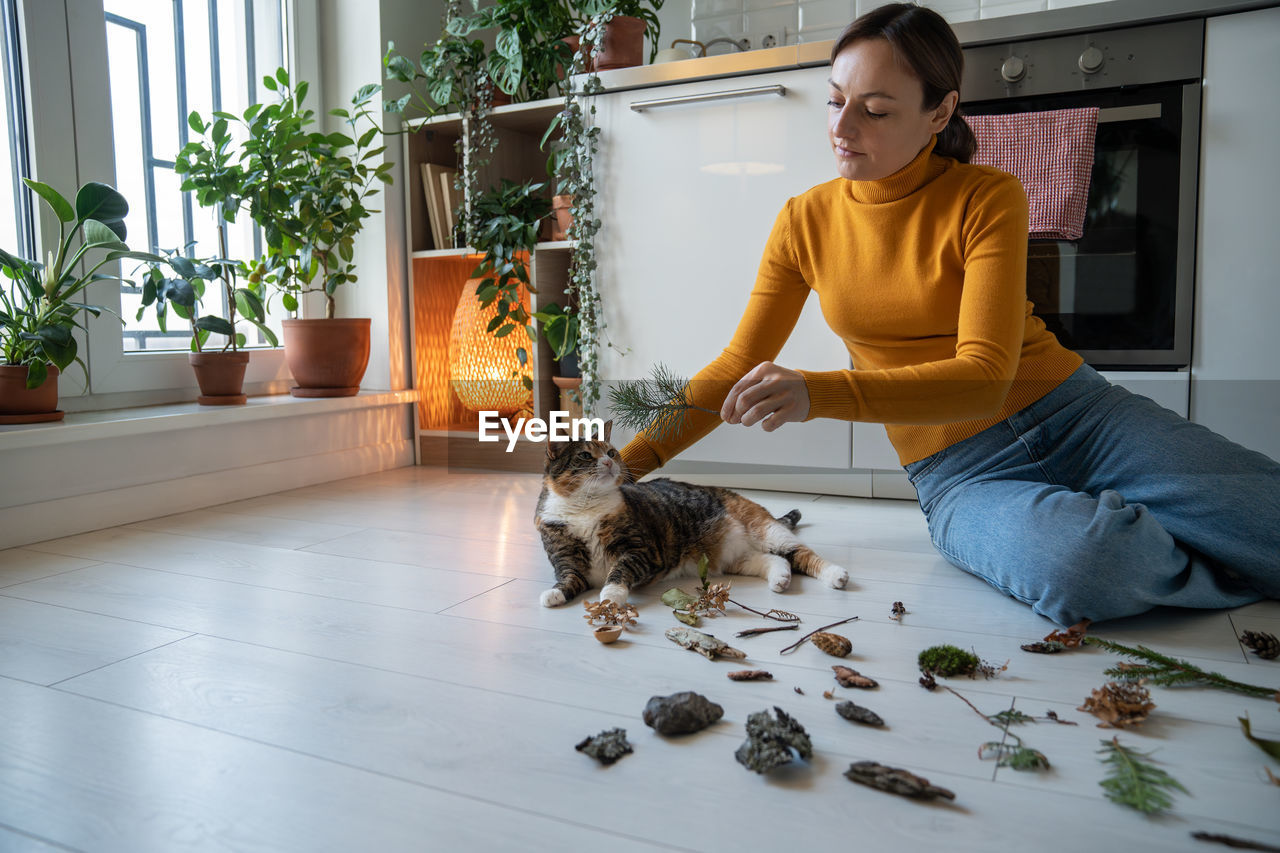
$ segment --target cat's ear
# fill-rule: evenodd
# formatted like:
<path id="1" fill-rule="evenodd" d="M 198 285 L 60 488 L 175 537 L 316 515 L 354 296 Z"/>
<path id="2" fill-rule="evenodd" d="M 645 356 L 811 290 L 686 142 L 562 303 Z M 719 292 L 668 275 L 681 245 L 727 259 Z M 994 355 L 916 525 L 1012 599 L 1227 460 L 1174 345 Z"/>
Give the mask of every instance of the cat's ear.
<path id="1" fill-rule="evenodd" d="M 612 418 L 604 423 L 604 441 L 609 441 L 610 440 L 612 424 Z"/>
<path id="2" fill-rule="evenodd" d="M 547 442 L 546 455 L 549 460 L 557 457 L 568 443 L 565 442 L 548 440 Z"/>

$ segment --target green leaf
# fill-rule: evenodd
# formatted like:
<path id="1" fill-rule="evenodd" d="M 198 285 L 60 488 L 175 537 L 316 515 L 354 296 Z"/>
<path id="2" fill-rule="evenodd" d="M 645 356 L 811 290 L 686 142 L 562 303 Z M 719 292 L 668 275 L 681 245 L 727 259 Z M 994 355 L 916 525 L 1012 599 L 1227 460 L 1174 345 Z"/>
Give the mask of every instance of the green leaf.
<path id="1" fill-rule="evenodd" d="M 70 329 L 64 326 L 43 326 L 37 330 L 44 353 L 60 370 L 66 368 L 75 358 L 77 350 L 77 345 Z"/>
<path id="2" fill-rule="evenodd" d="M 27 364 L 26 388 L 30 390 L 37 388 L 45 382 L 48 374 L 47 367 L 44 361 Z"/>
<path id="3" fill-rule="evenodd" d="M 283 307 L 290 312 L 295 312 L 298 310 L 299 304 L 295 296 L 289 293 L 284 293 L 281 298 Z"/>
<path id="4" fill-rule="evenodd" d="M 236 289 L 235 294 L 235 301 L 237 309 L 241 315 L 252 320 L 260 322 L 265 319 L 264 307 L 262 301 L 257 295 L 246 289 Z"/>
<path id="5" fill-rule="evenodd" d="M 117 238 L 117 233 L 105 224 L 95 219 L 87 219 L 82 226 L 85 246 L 115 250 L 127 250 L 128 246 Z"/>
<path id="6" fill-rule="evenodd" d="M 301 81 L 296 88 L 295 93 L 295 100 L 299 103 L 303 102 L 309 89 L 309 83 L 306 81 Z"/>
<path id="7" fill-rule="evenodd" d="M 262 83 L 265 88 L 271 91 L 278 91 L 278 86 L 274 78 L 270 76 L 264 76 Z"/>
<path id="8" fill-rule="evenodd" d="M 690 612 L 679 610 L 673 610 L 673 616 L 679 621 L 691 626 L 697 626 L 700 620 L 696 614 Z"/>
<path id="9" fill-rule="evenodd" d="M 365 148 L 377 134 L 381 130 L 377 127 L 372 127 L 361 136 L 356 145 L 361 149 Z"/>
<path id="10" fill-rule="evenodd" d="M 677 610 L 687 610 L 700 599 L 696 596 L 692 595 L 678 588 L 672 588 L 663 593 L 661 600 L 663 604 Z"/>
<path id="11" fill-rule="evenodd" d="M 275 75 L 276 81 L 277 79 L 282 86 L 289 86 L 289 76 L 287 70 L 282 67 L 277 69 Z"/>
<path id="12" fill-rule="evenodd" d="M 699 578 L 704 589 L 707 587 L 708 579 L 709 557 L 704 553 L 700 558 L 697 566 Z"/>
<path id="13" fill-rule="evenodd" d="M 188 117 L 188 125 L 192 131 L 198 134 L 203 134 L 206 126 L 197 111 L 192 111 Z"/>
<path id="14" fill-rule="evenodd" d="M 192 325 L 197 329 L 228 336 L 233 335 L 233 327 L 226 319 L 213 315 L 206 315 L 197 319 Z"/>
<path id="15" fill-rule="evenodd" d="M 500 328 L 494 333 L 494 337 L 499 339 L 504 337 L 511 333 L 516 327 L 514 324 L 509 324 Z"/>
<path id="16" fill-rule="evenodd" d="M 51 187 L 46 184 L 23 177 L 23 182 L 49 205 L 60 221 L 65 222 L 71 222 L 76 220 L 75 212 L 71 205 L 64 197 Z"/>
<path id="17" fill-rule="evenodd" d="M 129 206 L 123 195 L 107 184 L 96 182 L 88 182 L 79 189 L 75 200 L 76 215 L 79 220 L 97 220 L 112 230 L 121 241 L 125 240 L 127 235 L 124 222 L 129 210 Z"/>
<path id="18" fill-rule="evenodd" d="M 264 324 L 251 318 L 248 321 L 253 325 L 258 328 L 268 342 L 271 347 L 275 347 L 279 346 L 279 341 L 274 331 Z"/>
<path id="19" fill-rule="evenodd" d="M 1247 716 L 1238 719 L 1240 723 L 1244 736 L 1273 758 L 1280 761 L 1280 741 L 1260 738 L 1257 737 L 1252 734 L 1250 721 Z"/>

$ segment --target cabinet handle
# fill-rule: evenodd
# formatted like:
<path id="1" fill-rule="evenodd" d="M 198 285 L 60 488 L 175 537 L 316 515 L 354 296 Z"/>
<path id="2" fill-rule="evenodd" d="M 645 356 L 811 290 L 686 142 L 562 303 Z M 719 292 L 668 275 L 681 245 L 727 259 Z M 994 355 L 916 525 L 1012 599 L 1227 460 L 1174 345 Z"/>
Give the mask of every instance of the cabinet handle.
<path id="1" fill-rule="evenodd" d="M 1103 108 L 1099 110 L 1097 120 L 1099 124 L 1113 122 L 1160 118 L 1162 114 L 1162 106 L 1159 102 L 1152 104 L 1146 104 L 1123 107 Z"/>
<path id="2" fill-rule="evenodd" d="M 642 112 L 648 109 L 675 105 L 688 104 L 766 95 L 785 96 L 786 92 L 785 86 L 778 84 L 774 85 L 681 96 L 633 102 L 629 105 L 632 111 Z"/>

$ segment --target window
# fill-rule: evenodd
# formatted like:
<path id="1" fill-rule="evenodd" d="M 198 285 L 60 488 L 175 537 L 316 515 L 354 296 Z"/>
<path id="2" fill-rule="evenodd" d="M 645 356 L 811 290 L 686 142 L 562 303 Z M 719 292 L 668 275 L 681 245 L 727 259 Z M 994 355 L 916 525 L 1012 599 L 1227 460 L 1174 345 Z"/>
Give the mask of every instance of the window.
<path id="1" fill-rule="evenodd" d="M 186 116 L 194 110 L 207 119 L 215 109 L 237 114 L 269 93 L 261 90 L 261 78 L 284 63 L 283 4 L 259 0 L 104 0 L 116 185 L 131 205 L 126 223 L 131 247 L 155 252 L 178 249 L 193 257 L 226 257 L 248 261 L 261 254 L 261 238 L 245 213 L 227 227 L 227 246 L 220 247 L 214 211 L 197 206 L 190 194 L 180 192 L 181 178 L 172 170 L 177 153 L 191 138 Z M 139 320 L 140 289 L 126 282 L 121 288 L 124 351 L 186 349 L 190 334 L 185 326 L 162 332 L 150 310 Z M 219 313 L 225 308 L 221 292 L 211 290 L 205 294 L 204 312 Z M 137 278 L 127 264 L 125 278 Z M 242 328 L 253 335 L 260 334 L 247 324 Z"/>
<path id="2" fill-rule="evenodd" d="M 15 0 L 0 0 L 0 80 L 3 84 L 4 103 L 0 111 L 0 164 L 5 164 L 0 175 L 0 248 L 25 258 L 35 259 L 32 216 L 29 193 L 20 179 L 30 173 L 27 143 L 24 85 L 21 70 L 19 38 Z"/>

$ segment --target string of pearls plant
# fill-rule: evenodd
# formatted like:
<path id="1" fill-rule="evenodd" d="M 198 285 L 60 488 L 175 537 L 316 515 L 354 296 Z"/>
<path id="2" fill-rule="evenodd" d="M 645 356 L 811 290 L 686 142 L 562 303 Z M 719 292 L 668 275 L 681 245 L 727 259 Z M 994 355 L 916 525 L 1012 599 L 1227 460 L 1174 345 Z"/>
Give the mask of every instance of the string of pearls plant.
<path id="1" fill-rule="evenodd" d="M 610 345 L 605 329 L 596 277 L 595 239 L 601 225 L 595 209 L 595 186 L 593 166 L 601 130 L 592 120 L 597 108 L 591 103 L 584 112 L 583 99 L 604 91 L 598 76 L 593 69 L 583 80 L 581 90 L 567 87 L 564 108 L 548 130 L 544 142 L 559 124 L 563 133 L 552 162 L 558 179 L 557 193 L 573 195 L 572 223 L 566 236 L 573 243 L 565 296 L 578 315 L 579 360 L 582 382 L 579 392 L 584 414 L 592 415 L 600 399 L 599 346 Z M 582 74 L 585 57 L 591 55 L 603 39 L 604 27 L 615 15 L 607 10 L 589 18 L 581 34 L 581 50 L 574 55 L 570 75 Z"/>

